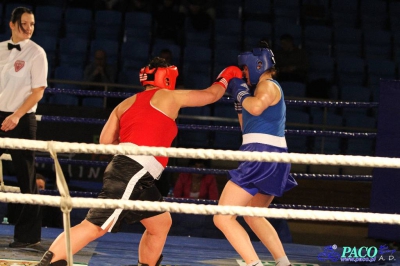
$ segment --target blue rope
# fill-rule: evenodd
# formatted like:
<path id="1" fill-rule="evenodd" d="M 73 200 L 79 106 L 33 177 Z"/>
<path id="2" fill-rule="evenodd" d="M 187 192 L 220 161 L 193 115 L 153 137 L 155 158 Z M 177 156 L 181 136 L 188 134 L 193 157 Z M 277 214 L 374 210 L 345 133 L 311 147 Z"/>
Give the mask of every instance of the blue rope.
<path id="1" fill-rule="evenodd" d="M 47 88 L 45 91 L 46 94 L 69 94 L 83 96 L 89 96 L 106 97 L 127 98 L 135 94 L 136 93 L 122 92 L 114 92 L 104 91 L 84 90 L 67 89 L 57 88 Z"/>
<path id="2" fill-rule="evenodd" d="M 74 117 L 56 116 L 52 116 L 42 115 L 41 120 L 41 121 L 46 122 L 54 122 L 73 123 L 80 123 L 93 124 L 97 124 L 104 125 L 106 121 L 105 119 L 85 118 Z"/>
<path id="3" fill-rule="evenodd" d="M 315 210 L 332 211 L 355 212 L 369 212 L 368 208 L 343 207 L 318 206 L 306 205 L 283 204 L 271 204 L 269 207 L 279 209 L 292 209 Z M 167 202 L 188 203 L 208 205 L 219 205 L 217 200 L 198 199 L 180 198 L 168 197 L 164 197 L 164 201 Z M 70 195 L 74 197 L 79 197 L 96 198 L 100 192 L 90 192 L 74 191 L 70 191 Z M 45 195 L 58 196 L 60 195 L 58 190 L 41 190 L 39 194 Z"/>
<path id="4" fill-rule="evenodd" d="M 296 173 L 291 173 L 292 176 L 297 179 L 304 179 L 327 180 L 335 180 L 358 181 L 372 181 L 372 175 L 345 175 L 323 174 L 318 174 Z M 198 173 L 203 174 L 226 175 L 228 170 L 217 169 L 201 168 L 184 167 L 174 166 L 167 166 L 165 171 L 169 172 L 180 173 Z M 86 166 L 91 166 L 106 167 L 108 164 L 108 162 L 104 161 L 78 160 L 66 159 L 58 159 L 61 164 L 79 165 Z M 36 157 L 36 163 L 44 163 L 51 164 L 55 162 L 52 158 L 42 157 Z"/>
<path id="5" fill-rule="evenodd" d="M 291 173 L 292 176 L 297 179 L 303 179 L 324 180 L 334 180 L 355 181 L 372 181 L 373 177 L 372 175 L 348 175 L 328 174 L 317 174 L 297 173 Z"/>
<path id="6" fill-rule="evenodd" d="M 341 102 L 327 101 L 305 100 L 285 100 L 286 105 L 291 106 L 297 106 L 320 107 L 349 107 L 370 108 L 374 108 L 379 106 L 379 102 Z M 112 97 L 121 98 L 127 98 L 137 93 L 127 92 L 118 92 L 83 90 L 66 89 L 58 88 L 47 88 L 45 91 L 46 94 L 68 94 L 84 96 Z M 233 103 L 235 99 L 229 96 L 223 97 L 218 102 Z M 140 91 L 138 88 L 138 92 Z"/>
<path id="7" fill-rule="evenodd" d="M 369 108 L 375 108 L 379 106 L 379 102 L 355 102 L 333 101 L 328 101 L 306 100 L 285 100 L 286 105 L 289 106 L 296 106 L 317 107 L 348 107 Z M 219 102 L 230 103 L 232 103 L 236 100 L 230 96 L 220 98 Z"/>
<path id="8" fill-rule="evenodd" d="M 351 132 L 330 131 L 316 130 L 285 130 L 285 134 L 289 135 L 293 135 L 314 136 L 333 137 L 354 138 L 376 138 L 377 133 L 371 133 Z"/>
<path id="9" fill-rule="evenodd" d="M 333 137 L 356 138 L 376 138 L 377 133 L 369 133 L 347 132 L 333 131 L 311 130 L 293 130 L 287 129 L 285 131 L 287 135 L 317 136 Z M 51 122 L 74 123 L 80 123 L 93 124 L 104 125 L 106 121 L 105 119 L 85 118 L 74 117 L 52 116 L 43 115 L 41 118 L 41 121 L 46 122 Z M 200 130 L 205 131 L 231 131 L 240 132 L 241 130 L 239 126 L 222 126 L 206 125 L 182 124 L 178 124 L 178 130 L 191 130 L 196 131 Z"/>
<path id="10" fill-rule="evenodd" d="M 344 102 L 324 101 L 303 100 L 285 100 L 286 105 L 291 106 L 297 106 L 318 107 L 351 107 L 370 108 L 375 108 L 379 106 L 379 102 Z"/>

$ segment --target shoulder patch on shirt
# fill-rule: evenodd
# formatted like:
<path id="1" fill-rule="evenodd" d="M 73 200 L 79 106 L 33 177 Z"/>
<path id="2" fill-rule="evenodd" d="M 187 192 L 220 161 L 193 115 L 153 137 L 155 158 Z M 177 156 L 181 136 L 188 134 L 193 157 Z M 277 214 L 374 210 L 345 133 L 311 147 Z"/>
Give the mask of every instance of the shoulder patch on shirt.
<path id="1" fill-rule="evenodd" d="M 25 64 L 25 62 L 21 60 L 17 60 L 14 64 L 15 72 L 17 72 L 23 68 Z"/>

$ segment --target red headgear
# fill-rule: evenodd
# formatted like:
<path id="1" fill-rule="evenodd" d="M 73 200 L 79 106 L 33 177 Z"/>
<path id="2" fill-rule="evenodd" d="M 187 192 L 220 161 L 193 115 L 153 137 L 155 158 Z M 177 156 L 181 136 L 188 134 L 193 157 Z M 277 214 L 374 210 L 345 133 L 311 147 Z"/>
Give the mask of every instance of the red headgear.
<path id="1" fill-rule="evenodd" d="M 178 71 L 177 67 L 172 65 L 173 66 L 163 67 L 158 67 L 150 69 L 149 66 L 147 66 L 141 69 L 139 75 L 140 81 L 143 86 L 147 85 L 151 85 L 162 88 L 166 88 L 171 90 L 175 90 L 176 79 L 178 75 Z"/>

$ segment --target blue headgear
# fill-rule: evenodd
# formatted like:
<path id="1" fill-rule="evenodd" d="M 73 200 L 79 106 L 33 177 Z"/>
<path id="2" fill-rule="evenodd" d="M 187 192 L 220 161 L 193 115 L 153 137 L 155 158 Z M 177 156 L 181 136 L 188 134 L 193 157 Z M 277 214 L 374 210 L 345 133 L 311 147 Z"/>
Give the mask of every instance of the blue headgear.
<path id="1" fill-rule="evenodd" d="M 251 53 L 250 51 L 242 53 L 238 55 L 238 63 L 239 67 L 246 65 L 248 69 L 250 81 L 251 85 L 255 85 L 257 84 L 262 73 L 263 73 L 267 70 L 272 68 L 275 64 L 275 59 L 272 50 L 265 48 L 254 48 Z"/>

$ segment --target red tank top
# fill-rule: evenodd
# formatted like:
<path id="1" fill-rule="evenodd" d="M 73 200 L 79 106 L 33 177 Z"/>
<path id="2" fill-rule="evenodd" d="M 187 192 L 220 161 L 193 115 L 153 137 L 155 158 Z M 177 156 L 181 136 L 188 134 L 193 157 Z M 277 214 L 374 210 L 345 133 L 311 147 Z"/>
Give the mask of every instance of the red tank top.
<path id="1" fill-rule="evenodd" d="M 160 111 L 151 106 L 150 101 L 158 89 L 154 89 L 136 94 L 136 100 L 122 115 L 120 119 L 120 142 L 128 142 L 133 143 L 139 146 L 166 147 L 170 147 L 172 142 L 177 134 L 177 126 L 174 120 L 164 114 Z M 165 167 L 168 162 L 168 157 L 154 157 Z"/>

